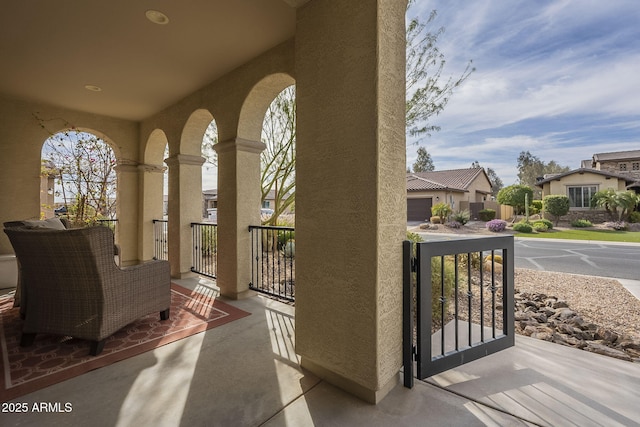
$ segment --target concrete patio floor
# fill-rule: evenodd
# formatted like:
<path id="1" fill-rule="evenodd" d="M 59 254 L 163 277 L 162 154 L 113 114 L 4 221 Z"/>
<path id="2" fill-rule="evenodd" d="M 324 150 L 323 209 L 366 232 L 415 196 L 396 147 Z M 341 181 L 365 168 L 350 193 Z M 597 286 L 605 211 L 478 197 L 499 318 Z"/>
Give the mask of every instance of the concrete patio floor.
<path id="1" fill-rule="evenodd" d="M 0 414 L 0 426 L 287 426 L 519 426 L 523 425 L 640 426 L 640 365 L 622 361 L 525 337 L 516 336 L 516 346 L 417 383 L 413 389 L 406 389 L 400 384 L 377 406 L 366 404 L 299 368 L 299 358 L 294 351 L 294 307 L 259 296 L 229 303 L 252 313 L 252 315 L 16 399 L 12 402 L 53 402 L 70 403 L 73 411 L 64 413 Z M 182 280 L 179 284 L 193 288 L 198 287 L 198 280 Z"/>

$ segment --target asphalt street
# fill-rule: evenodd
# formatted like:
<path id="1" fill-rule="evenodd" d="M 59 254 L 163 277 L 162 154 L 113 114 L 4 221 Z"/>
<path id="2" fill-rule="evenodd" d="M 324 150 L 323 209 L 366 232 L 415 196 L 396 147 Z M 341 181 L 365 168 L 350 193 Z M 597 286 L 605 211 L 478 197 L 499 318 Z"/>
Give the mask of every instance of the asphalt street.
<path id="1" fill-rule="evenodd" d="M 640 244 L 632 244 L 586 241 L 573 241 L 527 238 L 516 238 L 514 247 L 515 267 L 593 276 L 616 278 L 640 299 Z M 455 236 L 443 234 L 419 233 L 425 241 L 430 240 L 448 240 L 454 238 L 473 238 L 477 236 Z"/>
<path id="2" fill-rule="evenodd" d="M 581 242 L 541 239 L 533 240 L 525 238 L 515 240 L 515 267 L 560 272 L 636 280 L 640 280 L 640 245 L 625 245 L 603 242 Z"/>

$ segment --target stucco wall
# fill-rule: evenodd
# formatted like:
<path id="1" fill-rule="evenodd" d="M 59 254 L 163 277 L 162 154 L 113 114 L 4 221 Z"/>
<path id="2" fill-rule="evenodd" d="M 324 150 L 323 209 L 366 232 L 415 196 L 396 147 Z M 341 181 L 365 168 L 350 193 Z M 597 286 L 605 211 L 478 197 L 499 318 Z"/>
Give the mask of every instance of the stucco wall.
<path id="1" fill-rule="evenodd" d="M 625 181 L 614 178 L 609 178 L 605 176 L 597 174 L 585 172 L 584 174 L 577 173 L 563 177 L 559 180 L 553 180 L 543 185 L 543 197 L 550 194 L 561 195 L 568 195 L 567 187 L 572 186 L 598 186 L 598 191 L 610 188 L 621 191 L 625 190 Z"/>
<path id="2" fill-rule="evenodd" d="M 0 96 L 0 184 L 2 188 L 0 195 L 0 222 L 31 218 L 39 218 L 40 208 L 40 177 L 41 151 L 44 141 L 52 134 L 67 128 L 70 124 L 78 129 L 91 131 L 111 144 L 119 160 L 127 160 L 138 161 L 138 123 L 107 117 L 94 115 Z M 5 234 L 0 232 L 0 254 L 13 253 L 12 248 Z M 135 218 L 138 212 L 135 205 L 129 213 Z M 43 121 L 36 119 L 35 114 Z M 42 129 L 41 123 L 47 128 Z M 131 247 L 126 250 L 136 250 Z"/>
<path id="3" fill-rule="evenodd" d="M 404 3 L 395 1 L 349 2 L 331 0 L 310 2 L 299 11 L 296 40 L 297 113 L 296 280 L 296 345 L 304 367 L 372 402 L 386 393 L 388 384 L 393 383 L 401 364 L 401 243 L 406 233 L 406 189 L 404 122 Z"/>

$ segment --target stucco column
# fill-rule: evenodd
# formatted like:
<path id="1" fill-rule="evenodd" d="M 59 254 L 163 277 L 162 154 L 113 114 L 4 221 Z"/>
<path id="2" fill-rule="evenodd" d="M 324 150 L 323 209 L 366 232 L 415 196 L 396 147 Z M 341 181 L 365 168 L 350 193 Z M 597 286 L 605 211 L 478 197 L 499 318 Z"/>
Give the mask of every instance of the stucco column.
<path id="1" fill-rule="evenodd" d="M 200 156 L 180 154 L 169 157 L 165 162 L 169 166 L 168 199 L 168 255 L 171 266 L 171 276 L 177 278 L 182 278 L 192 276 L 191 268 L 192 258 L 192 239 L 191 222 L 202 222 L 202 165 L 206 160 Z"/>
<path id="2" fill-rule="evenodd" d="M 138 263 L 138 208 L 139 204 L 138 181 L 139 177 L 138 163 L 131 161 L 123 161 L 121 160 L 115 168 L 117 175 L 117 192 L 116 209 L 118 222 L 116 228 L 116 241 L 120 248 L 120 264 L 123 266 L 133 265 Z"/>
<path id="3" fill-rule="evenodd" d="M 163 180 L 166 167 L 158 165 L 153 165 L 143 164 L 138 166 L 140 173 L 140 210 L 139 233 L 139 251 L 138 258 L 143 261 L 151 260 L 154 256 L 154 250 L 155 246 L 153 220 L 163 218 Z"/>
<path id="4" fill-rule="evenodd" d="M 302 366 L 330 382 L 370 402 L 377 403 L 397 382 L 401 365 L 402 305 L 402 240 L 406 237 L 405 140 L 404 128 L 405 62 L 405 1 L 389 0 L 345 1 L 341 0 L 311 1 L 298 11 L 295 46 L 297 98 L 296 229 L 296 350 L 302 357 Z"/>
<path id="5" fill-rule="evenodd" d="M 218 206 L 217 211 L 218 241 L 217 282 L 223 296 L 236 299 L 250 295 L 249 284 L 251 277 L 251 243 L 248 229 L 249 225 L 260 225 L 261 190 L 260 185 L 260 154 L 266 146 L 261 142 L 252 141 L 236 138 L 235 139 L 217 143 L 214 147 L 218 155 Z"/>

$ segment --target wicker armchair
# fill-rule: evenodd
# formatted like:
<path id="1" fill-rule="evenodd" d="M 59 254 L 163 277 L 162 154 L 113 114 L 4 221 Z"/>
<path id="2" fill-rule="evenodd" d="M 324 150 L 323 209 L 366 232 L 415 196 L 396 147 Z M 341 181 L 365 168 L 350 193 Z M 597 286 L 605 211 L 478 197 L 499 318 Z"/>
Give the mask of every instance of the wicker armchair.
<path id="1" fill-rule="evenodd" d="M 68 229 L 72 228 L 71 222 L 65 218 L 56 218 L 58 217 L 45 220 L 30 220 L 8 221 L 3 224 L 5 228 L 36 228 L 40 229 L 44 228 L 49 229 Z M 18 277 L 18 281 L 14 298 L 14 307 L 21 307 L 20 312 L 22 317 L 24 318 L 26 312 L 25 310 L 26 304 L 21 304 L 22 300 L 27 297 L 22 295 L 21 275 L 19 272 Z M 120 249 L 118 245 L 114 243 L 114 256 L 118 261 L 118 265 L 120 265 Z M 20 271 L 20 262 L 19 257 L 16 257 L 19 271 Z"/>
<path id="2" fill-rule="evenodd" d="M 114 240 L 112 231 L 104 226 L 65 230 L 18 228 L 4 228 L 20 262 L 21 276 L 26 314 L 22 333 L 21 346 L 32 345 L 37 333 L 59 334 L 92 341 L 91 354 L 96 355 L 102 351 L 106 338 L 133 321 L 152 312 L 159 312 L 162 320 L 168 319 L 170 303 L 170 269 L 168 261 L 154 261 L 121 269 L 114 262 Z"/>

